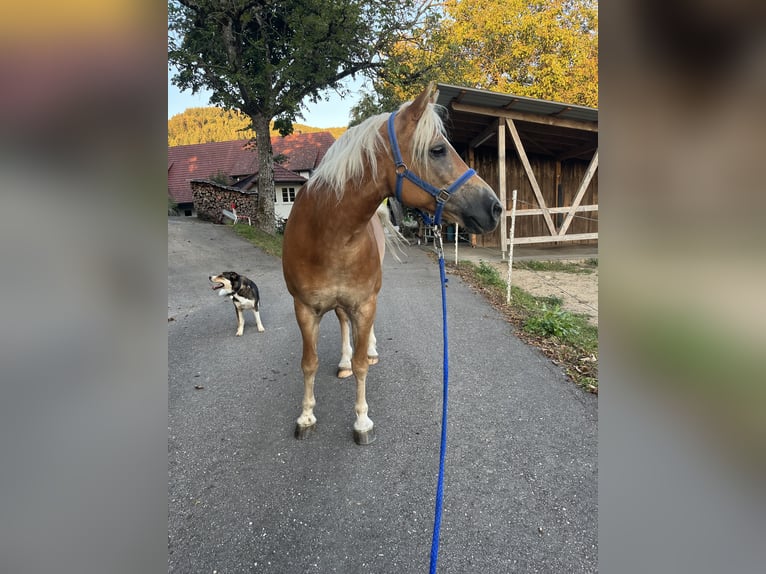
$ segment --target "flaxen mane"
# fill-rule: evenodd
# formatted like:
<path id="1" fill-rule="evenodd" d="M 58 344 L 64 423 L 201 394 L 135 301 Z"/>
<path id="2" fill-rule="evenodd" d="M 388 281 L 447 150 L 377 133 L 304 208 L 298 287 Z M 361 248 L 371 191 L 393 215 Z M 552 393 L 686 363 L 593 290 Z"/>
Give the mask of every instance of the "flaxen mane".
<path id="1" fill-rule="evenodd" d="M 368 118 L 360 124 L 349 129 L 332 145 L 305 187 L 306 192 L 322 188 L 334 191 L 339 200 L 347 183 L 360 181 L 368 169 L 372 178 L 377 175 L 377 154 L 385 145 L 384 137 L 381 133 L 381 126 L 388 120 L 389 112 Z M 417 126 L 411 142 L 414 165 L 410 167 L 422 170 L 426 167 L 429 148 L 436 137 L 445 134 L 443 122 L 437 110 L 440 106 L 428 104 L 427 109 Z M 411 103 L 407 102 L 400 107 L 400 112 Z"/>

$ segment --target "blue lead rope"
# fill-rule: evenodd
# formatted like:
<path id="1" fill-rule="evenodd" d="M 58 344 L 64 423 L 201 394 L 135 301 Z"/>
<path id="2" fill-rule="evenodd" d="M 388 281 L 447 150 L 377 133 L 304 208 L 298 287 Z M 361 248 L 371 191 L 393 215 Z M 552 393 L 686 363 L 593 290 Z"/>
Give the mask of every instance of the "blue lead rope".
<path id="1" fill-rule="evenodd" d="M 434 237 L 438 242 L 438 248 L 442 301 L 443 325 L 443 394 L 442 417 L 439 468 L 436 495 L 434 524 L 430 560 L 430 574 L 436 574 L 439 545 L 440 531 L 443 501 L 444 475 L 446 452 L 449 372 L 447 315 L 446 298 L 446 286 L 447 282 L 441 234 L 439 226 L 434 225 Z"/>
<path id="2" fill-rule="evenodd" d="M 435 574 L 438 555 L 440 530 L 442 510 L 446 445 L 448 386 L 448 347 L 446 293 L 447 280 L 440 227 L 442 211 L 446 202 L 454 192 L 477 173 L 469 168 L 455 181 L 445 188 L 438 188 L 423 180 L 410 170 L 404 162 L 400 152 L 394 127 L 396 112 L 389 115 L 387 127 L 392 154 L 396 170 L 395 198 L 403 205 L 402 194 L 404 179 L 407 179 L 434 197 L 436 202 L 433 219 L 424 212 L 420 212 L 426 224 L 433 226 L 435 245 L 438 238 L 437 251 L 439 258 L 442 299 L 443 323 L 443 394 L 441 438 L 439 472 L 437 485 L 434 524 L 431 553 L 430 574 Z"/>

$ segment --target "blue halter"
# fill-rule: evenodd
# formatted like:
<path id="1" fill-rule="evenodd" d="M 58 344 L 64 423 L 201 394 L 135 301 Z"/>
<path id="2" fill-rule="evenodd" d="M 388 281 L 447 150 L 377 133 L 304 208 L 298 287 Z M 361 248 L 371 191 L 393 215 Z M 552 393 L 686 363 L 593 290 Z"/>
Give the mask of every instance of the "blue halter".
<path id="1" fill-rule="evenodd" d="M 477 173 L 470 168 L 454 182 L 446 188 L 439 189 L 424 181 L 409 169 L 402 159 L 394 128 L 394 122 L 397 111 L 389 116 L 387 127 L 390 143 L 395 164 L 397 177 L 396 186 L 396 199 L 403 205 L 401 196 L 403 181 L 406 178 L 419 187 L 434 197 L 436 201 L 436 207 L 433 219 L 425 213 L 420 213 L 427 225 L 439 226 L 443 208 L 450 195 Z"/>

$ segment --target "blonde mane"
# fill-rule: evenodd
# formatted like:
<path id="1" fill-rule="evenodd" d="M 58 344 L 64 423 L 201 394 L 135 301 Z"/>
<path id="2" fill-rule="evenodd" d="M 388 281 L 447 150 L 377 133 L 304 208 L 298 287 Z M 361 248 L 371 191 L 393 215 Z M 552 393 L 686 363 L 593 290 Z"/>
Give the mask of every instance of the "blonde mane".
<path id="1" fill-rule="evenodd" d="M 386 154 L 391 160 L 391 169 L 393 169 L 393 157 L 388 144 L 388 137 L 381 134 L 381 128 L 388 120 L 390 113 L 384 113 L 369 118 L 358 125 L 351 127 L 331 146 L 316 170 L 304 187 L 307 193 L 322 187 L 334 192 L 339 201 L 348 183 L 359 183 L 366 173 L 374 179 L 377 175 L 378 166 L 377 157 L 382 148 L 386 150 Z M 445 135 L 443 121 L 438 112 L 443 107 L 428 103 L 426 110 L 418 123 L 411 142 L 413 156 L 411 169 L 420 170 L 423 176 L 428 175 L 423 172 L 428 164 L 427 160 L 429 149 L 436 138 Z M 400 112 L 412 103 L 407 101 L 399 108 Z"/>

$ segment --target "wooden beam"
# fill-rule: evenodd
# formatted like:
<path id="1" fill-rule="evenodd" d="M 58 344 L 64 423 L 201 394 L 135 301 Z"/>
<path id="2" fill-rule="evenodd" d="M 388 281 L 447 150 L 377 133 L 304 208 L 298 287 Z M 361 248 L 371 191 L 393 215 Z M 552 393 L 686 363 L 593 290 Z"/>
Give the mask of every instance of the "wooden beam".
<path id="1" fill-rule="evenodd" d="M 598 151 L 597 149 L 587 169 L 573 202 L 561 227 L 558 234 L 559 236 L 563 236 L 566 232 L 572 221 L 577 207 L 578 207 L 593 176 L 598 166 Z"/>
<path id="2" fill-rule="evenodd" d="M 514 245 L 556 242 L 572 241 L 579 240 L 587 240 L 598 239 L 598 232 L 593 233 L 573 234 L 561 237 L 557 236 L 518 237 L 513 240 Z"/>
<path id="3" fill-rule="evenodd" d="M 506 118 L 505 122 L 509 129 L 515 146 L 523 165 L 540 207 L 544 211 L 543 215 L 547 226 L 551 235 L 556 235 L 556 230 L 538 183 L 532 170 L 531 165 L 525 151 L 518 132 L 512 119 Z"/>
<path id="4" fill-rule="evenodd" d="M 505 126 L 502 122 L 498 121 L 496 125 L 498 141 L 498 167 L 500 200 L 503 211 L 501 216 L 500 239 L 502 258 L 505 259 L 505 253 L 507 250 L 507 228 L 506 221 L 508 213 L 507 204 L 506 159 L 505 132 Z"/>
<path id="5" fill-rule="evenodd" d="M 456 111 L 509 119 L 519 120 L 523 121 L 586 131 L 598 132 L 598 122 L 562 118 L 541 114 L 478 106 L 453 102 L 450 107 Z"/>
<path id="6" fill-rule="evenodd" d="M 557 208 L 547 208 L 547 210 L 539 209 L 532 209 L 516 210 L 516 217 L 524 216 L 543 215 L 547 211 L 552 214 L 567 213 L 570 211 L 571 207 L 559 207 Z M 575 212 L 586 212 L 599 211 L 599 205 L 586 205 L 584 206 L 577 206 Z"/>
<path id="7" fill-rule="evenodd" d="M 496 134 L 496 132 L 499 120 L 495 120 L 482 132 L 472 140 L 469 144 L 469 149 L 473 149 L 478 147 L 490 138 Z"/>

